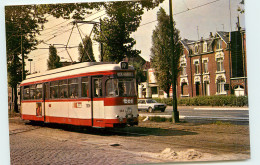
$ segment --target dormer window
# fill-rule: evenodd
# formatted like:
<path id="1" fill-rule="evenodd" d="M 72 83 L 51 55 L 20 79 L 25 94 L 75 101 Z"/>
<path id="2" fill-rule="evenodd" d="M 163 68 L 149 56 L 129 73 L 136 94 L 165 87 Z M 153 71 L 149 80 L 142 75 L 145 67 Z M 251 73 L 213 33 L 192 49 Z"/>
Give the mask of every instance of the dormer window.
<path id="1" fill-rule="evenodd" d="M 198 54 L 199 52 L 199 50 L 198 45 L 195 45 L 195 49 L 194 50 L 195 54 Z"/>
<path id="2" fill-rule="evenodd" d="M 203 52 L 207 52 L 207 42 L 204 42 L 203 47 Z"/>
<path id="3" fill-rule="evenodd" d="M 218 38 L 216 48 L 217 50 L 222 49 L 222 41 L 223 40 L 219 39 Z"/>

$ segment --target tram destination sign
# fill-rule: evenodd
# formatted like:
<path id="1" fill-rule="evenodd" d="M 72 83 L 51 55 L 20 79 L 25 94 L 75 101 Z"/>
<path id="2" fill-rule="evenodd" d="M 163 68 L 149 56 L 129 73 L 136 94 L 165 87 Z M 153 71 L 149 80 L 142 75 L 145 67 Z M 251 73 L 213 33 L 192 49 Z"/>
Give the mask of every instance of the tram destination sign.
<path id="1" fill-rule="evenodd" d="M 134 72 L 117 72 L 117 76 L 120 77 L 134 77 Z"/>

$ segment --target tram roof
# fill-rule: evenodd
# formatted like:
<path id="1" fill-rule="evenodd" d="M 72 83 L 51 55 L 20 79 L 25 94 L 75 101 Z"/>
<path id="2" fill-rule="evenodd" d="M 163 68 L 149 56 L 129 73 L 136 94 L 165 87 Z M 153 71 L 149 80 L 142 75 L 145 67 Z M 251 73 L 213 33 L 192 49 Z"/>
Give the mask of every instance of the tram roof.
<path id="1" fill-rule="evenodd" d="M 103 62 L 82 62 L 84 63 L 75 64 L 59 68 L 50 70 L 40 73 L 29 75 L 27 76 L 26 80 L 22 81 L 21 85 L 24 84 L 30 83 L 32 82 L 43 81 L 47 79 L 55 79 L 55 78 L 71 76 L 86 73 L 92 73 L 108 71 L 119 70 L 123 70 L 121 67 L 120 62 L 119 64 Z M 135 69 L 131 66 L 129 66 L 128 70 L 133 70 Z"/>

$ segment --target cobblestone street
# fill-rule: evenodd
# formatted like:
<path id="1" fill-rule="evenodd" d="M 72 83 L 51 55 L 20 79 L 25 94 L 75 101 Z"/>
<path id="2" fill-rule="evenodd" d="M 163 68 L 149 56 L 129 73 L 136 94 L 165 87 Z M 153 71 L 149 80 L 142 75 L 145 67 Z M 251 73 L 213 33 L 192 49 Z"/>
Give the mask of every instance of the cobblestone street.
<path id="1" fill-rule="evenodd" d="M 139 126 L 121 129 L 104 130 L 57 125 L 45 124 L 46 125 L 25 123 L 20 118 L 9 119 L 9 125 L 11 164 L 90 164 L 134 164 L 157 163 L 161 163 L 179 161 L 196 161 L 239 160 L 250 159 L 250 153 L 248 126 L 228 125 L 199 124 L 185 123 L 179 124 L 147 122 L 141 122 Z"/>
<path id="2" fill-rule="evenodd" d="M 50 137 L 37 134 L 37 130 L 32 130 L 23 132 L 11 134 L 10 137 L 11 164 L 134 164 L 147 163 L 152 161 L 155 162 L 157 161 L 146 158 L 127 152 L 122 152 L 122 150 L 118 150 L 113 148 L 113 146 L 109 146 L 105 147 L 92 144 L 82 141 L 80 142 L 76 140 L 74 141 L 66 139 L 60 139 L 57 137 Z M 44 129 L 43 127 L 39 129 Z"/>

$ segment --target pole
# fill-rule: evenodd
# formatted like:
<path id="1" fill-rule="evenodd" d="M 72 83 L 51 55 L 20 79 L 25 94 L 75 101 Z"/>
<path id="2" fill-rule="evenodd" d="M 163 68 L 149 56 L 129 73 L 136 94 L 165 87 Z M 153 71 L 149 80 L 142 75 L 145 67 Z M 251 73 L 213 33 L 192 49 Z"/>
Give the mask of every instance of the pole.
<path id="1" fill-rule="evenodd" d="M 22 80 L 24 80 L 25 79 L 24 74 L 24 58 L 23 45 L 23 36 L 21 32 L 21 48 L 22 62 Z"/>
<path id="2" fill-rule="evenodd" d="M 170 22 L 171 32 L 170 37 L 171 41 L 170 39 L 170 46 L 172 54 L 172 90 L 173 104 L 172 121 L 174 123 L 180 122 L 179 121 L 179 113 L 177 109 L 177 105 L 176 88 L 176 81 L 177 77 L 176 70 L 173 68 L 178 66 L 176 66 L 176 60 L 175 62 L 173 51 L 174 53 L 173 42 L 174 42 L 173 37 L 173 21 L 172 4 L 172 0 L 169 0 L 169 4 Z"/>
<path id="3" fill-rule="evenodd" d="M 101 40 L 100 45 L 100 62 L 103 62 L 103 55 L 104 57 L 103 50 L 103 43 Z M 102 21 L 100 17 L 100 30 L 101 36 L 103 32 L 102 31 Z"/>

